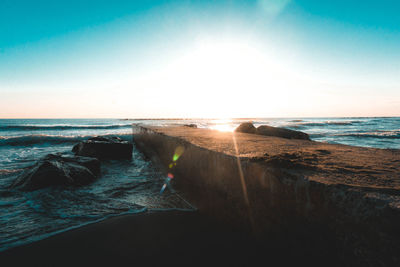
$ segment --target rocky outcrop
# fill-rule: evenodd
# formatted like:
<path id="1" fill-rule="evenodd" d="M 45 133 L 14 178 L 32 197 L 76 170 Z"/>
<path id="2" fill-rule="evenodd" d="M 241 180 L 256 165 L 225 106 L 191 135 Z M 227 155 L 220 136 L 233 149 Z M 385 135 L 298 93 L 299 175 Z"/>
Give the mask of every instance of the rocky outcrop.
<path id="1" fill-rule="evenodd" d="M 74 146 L 72 150 L 76 155 L 83 156 L 93 157 L 101 159 L 128 159 L 132 158 L 133 145 L 126 141 L 124 141 L 117 137 L 103 137 L 99 136 L 97 137 L 90 138 L 86 141 L 84 141 Z"/>
<path id="2" fill-rule="evenodd" d="M 67 156 L 59 154 L 49 154 L 22 173 L 12 185 L 13 188 L 17 187 L 25 191 L 31 191 L 52 186 L 77 186 L 89 184 L 95 180 L 100 174 L 100 161 L 94 158 L 75 156 Z"/>
<path id="3" fill-rule="evenodd" d="M 295 139 L 310 140 L 309 136 L 306 133 L 298 131 L 283 128 L 267 126 L 268 125 L 261 125 L 263 126 L 259 126 L 256 130 L 256 134 L 261 135 L 278 137 L 290 139 Z"/>
<path id="4" fill-rule="evenodd" d="M 289 139 L 293 139 L 310 140 L 309 136 L 306 133 L 289 129 L 264 125 L 260 126 L 257 129 L 252 123 L 248 122 L 247 122 L 240 124 L 235 130 L 235 132 L 247 133 L 254 134 L 279 137 Z"/>
<path id="5" fill-rule="evenodd" d="M 256 129 L 252 123 L 250 122 L 244 122 L 246 123 L 241 123 L 235 130 L 235 132 L 247 133 L 254 134 L 256 133 Z"/>

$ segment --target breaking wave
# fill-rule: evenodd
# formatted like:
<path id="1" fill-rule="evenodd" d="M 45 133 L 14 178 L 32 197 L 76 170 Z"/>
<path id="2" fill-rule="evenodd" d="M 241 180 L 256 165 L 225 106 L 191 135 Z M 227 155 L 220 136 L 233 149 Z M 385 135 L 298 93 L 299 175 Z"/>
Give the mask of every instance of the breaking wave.
<path id="1" fill-rule="evenodd" d="M 338 134 L 334 136 L 345 137 L 366 138 L 373 138 L 392 139 L 400 139 L 400 130 L 395 130 L 391 131 L 380 131 L 372 132 L 358 133 L 354 133 Z"/>
<path id="2" fill-rule="evenodd" d="M 76 143 L 87 139 L 96 135 L 78 136 L 73 136 L 53 135 L 49 135 L 39 134 L 37 135 L 32 135 L 14 136 L 8 137 L 0 136 L 0 146 L 21 146 L 39 144 L 45 143 L 52 144 Z M 131 133 L 127 133 L 123 134 L 116 134 L 118 135 L 113 134 L 112 136 L 116 136 L 122 139 L 128 140 L 132 137 Z"/>
<path id="3" fill-rule="evenodd" d="M 322 122 L 302 122 L 292 125 L 301 126 L 322 126 L 339 125 L 344 125 L 342 126 L 348 125 L 352 125 L 362 122 L 360 121 L 326 121 Z"/>
<path id="4" fill-rule="evenodd" d="M 15 130 L 22 131 L 29 130 L 33 131 L 46 130 L 86 130 L 84 129 L 91 130 L 100 130 L 105 129 L 103 130 L 112 129 L 118 129 L 129 128 L 133 125 L 130 123 L 131 124 L 127 124 L 105 125 L 0 125 L 0 131 L 4 131 Z"/>

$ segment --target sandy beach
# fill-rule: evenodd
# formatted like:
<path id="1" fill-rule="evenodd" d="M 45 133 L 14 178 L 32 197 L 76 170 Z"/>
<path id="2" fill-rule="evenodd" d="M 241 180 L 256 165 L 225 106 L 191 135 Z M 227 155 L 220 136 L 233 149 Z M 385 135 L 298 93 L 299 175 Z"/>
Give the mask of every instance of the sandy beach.
<path id="1" fill-rule="evenodd" d="M 244 232 L 219 223 L 208 217 L 195 212 L 163 212 L 123 216 L 110 219 L 73 230 L 36 242 L 0 253 L 0 260 L 3 266 L 256 266 L 260 265 L 287 266 L 300 263 L 310 266 L 335 266 L 336 260 L 335 251 L 331 249 L 327 255 L 327 242 L 319 243 L 303 236 L 296 239 L 283 239 L 272 235 L 267 239 L 259 240 L 251 237 Z"/>

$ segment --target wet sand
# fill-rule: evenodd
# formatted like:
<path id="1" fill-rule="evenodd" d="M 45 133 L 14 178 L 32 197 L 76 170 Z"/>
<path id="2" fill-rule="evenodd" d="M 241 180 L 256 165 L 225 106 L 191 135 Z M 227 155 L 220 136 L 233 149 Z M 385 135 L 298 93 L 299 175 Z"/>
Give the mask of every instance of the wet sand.
<path id="1" fill-rule="evenodd" d="M 73 230 L 30 244 L 10 249 L 0 254 L 0 261 L 2 266 L 258 266 L 264 264 L 271 266 L 288 266 L 301 263 L 310 266 L 326 266 L 335 263 L 334 251 L 331 249 L 331 255 L 326 255 L 326 241 L 323 249 L 319 243 L 302 236 L 291 240 L 271 236 L 267 239 L 259 240 L 249 236 L 244 232 L 216 222 L 212 219 L 195 212 L 175 212 L 147 213 L 143 214 L 120 216 Z"/>

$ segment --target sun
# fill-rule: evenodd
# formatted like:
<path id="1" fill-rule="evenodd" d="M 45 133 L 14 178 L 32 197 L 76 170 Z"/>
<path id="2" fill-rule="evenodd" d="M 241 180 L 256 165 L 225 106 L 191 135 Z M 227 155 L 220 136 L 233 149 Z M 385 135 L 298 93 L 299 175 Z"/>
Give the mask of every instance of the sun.
<path id="1" fill-rule="evenodd" d="M 168 112 L 173 113 L 177 117 L 202 118 L 221 118 L 252 117 L 267 114 L 275 115 L 271 111 L 278 114 L 284 106 L 278 102 L 283 99 L 288 99 L 285 95 L 288 91 L 288 76 L 286 72 L 287 66 L 282 66 L 281 62 L 265 45 L 242 38 L 234 38 L 222 39 L 214 38 L 212 39 L 203 39 L 189 46 L 174 57 L 156 73 L 148 75 L 150 81 L 143 85 L 146 89 L 141 90 L 145 96 L 157 91 L 157 95 L 152 96 L 162 110 L 163 114 Z"/>
<path id="2" fill-rule="evenodd" d="M 204 41 L 200 43 L 172 67 L 181 74 L 180 77 L 184 82 L 195 81 L 197 86 L 214 93 L 224 91 L 223 88 L 228 88 L 233 91 L 237 91 L 255 84 L 261 84 L 271 70 L 275 68 L 272 59 L 254 45 L 249 43 L 229 40 L 223 41 Z"/>
<path id="3" fill-rule="evenodd" d="M 211 124 L 210 129 L 219 130 L 217 131 L 226 132 L 233 132 L 235 128 L 233 124 L 233 123 L 232 119 L 219 119 L 211 122 Z"/>

